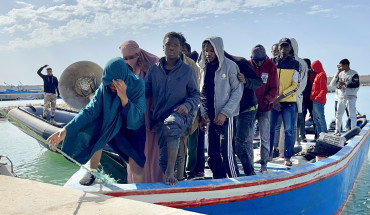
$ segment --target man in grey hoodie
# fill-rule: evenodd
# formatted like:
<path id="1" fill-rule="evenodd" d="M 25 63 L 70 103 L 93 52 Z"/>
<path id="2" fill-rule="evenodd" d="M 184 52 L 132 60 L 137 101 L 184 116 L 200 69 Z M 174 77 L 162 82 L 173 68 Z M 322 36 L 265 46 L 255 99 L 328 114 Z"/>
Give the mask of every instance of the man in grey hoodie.
<path id="1" fill-rule="evenodd" d="M 213 178 L 225 178 L 226 174 L 230 177 L 237 177 L 237 172 L 234 161 L 235 156 L 233 150 L 232 144 L 233 128 L 233 117 L 239 115 L 239 104 L 243 94 L 243 88 L 242 83 L 238 80 L 237 75 L 239 71 L 238 65 L 224 56 L 223 40 L 219 37 L 211 37 L 204 40 L 202 44 L 202 51 L 199 63 L 204 75 L 204 81 L 201 85 L 202 92 L 201 99 L 202 103 L 201 110 L 202 119 L 200 127 L 203 131 L 209 122 L 208 137 L 209 142 L 208 151 L 208 164 L 213 173 Z"/>

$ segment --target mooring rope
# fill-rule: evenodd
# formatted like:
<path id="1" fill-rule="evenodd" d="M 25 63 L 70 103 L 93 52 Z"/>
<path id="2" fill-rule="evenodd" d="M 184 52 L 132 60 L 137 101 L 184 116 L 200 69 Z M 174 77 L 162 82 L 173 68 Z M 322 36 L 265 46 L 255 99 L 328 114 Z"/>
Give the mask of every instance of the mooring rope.
<path id="1" fill-rule="evenodd" d="M 93 175 L 98 178 L 105 184 L 113 184 L 117 183 L 116 180 L 103 173 L 101 173 L 97 171 L 92 171 L 88 168 L 84 166 L 74 159 L 58 148 L 52 144 L 50 143 L 42 137 L 37 134 L 37 133 L 30 129 L 26 126 L 19 122 L 11 116 L 2 110 L 0 108 L 0 114 L 5 116 L 12 121 L 12 123 L 26 131 L 26 132 L 34 138 L 38 140 L 51 147 L 64 156 L 82 168 L 89 172 Z"/>

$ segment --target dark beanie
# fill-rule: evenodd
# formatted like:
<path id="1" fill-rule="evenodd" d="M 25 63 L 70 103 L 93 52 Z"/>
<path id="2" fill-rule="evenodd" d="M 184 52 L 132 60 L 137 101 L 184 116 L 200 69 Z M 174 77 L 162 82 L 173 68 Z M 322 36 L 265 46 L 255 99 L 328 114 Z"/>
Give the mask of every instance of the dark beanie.
<path id="1" fill-rule="evenodd" d="M 262 45 L 258 44 L 260 45 L 256 45 L 252 50 L 251 54 L 251 58 L 252 60 L 261 61 L 266 59 L 266 53 L 265 49 Z"/>
<path id="2" fill-rule="evenodd" d="M 306 58 L 302 59 L 307 63 L 308 69 L 311 69 L 311 63 L 310 59 Z"/>

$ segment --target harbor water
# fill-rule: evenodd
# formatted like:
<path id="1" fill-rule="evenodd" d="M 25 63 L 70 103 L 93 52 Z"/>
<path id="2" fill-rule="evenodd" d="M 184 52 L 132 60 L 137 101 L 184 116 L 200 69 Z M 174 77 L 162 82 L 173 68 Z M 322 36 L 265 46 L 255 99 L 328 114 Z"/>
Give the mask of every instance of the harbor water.
<path id="1" fill-rule="evenodd" d="M 8 156 L 12 161 L 14 165 L 14 169 L 18 177 L 58 185 L 63 185 L 80 167 L 68 161 L 62 156 L 46 149 L 42 146 L 33 138 L 22 132 L 19 128 L 15 126 L 6 119 L 0 119 L 0 154 Z M 370 151 L 365 159 L 361 170 L 356 181 L 352 192 L 344 209 L 343 214 L 347 214 L 366 215 L 370 214 Z M 370 119 L 370 100 L 368 96 L 370 95 L 370 87 L 361 87 L 358 93 L 357 106 L 357 110 L 362 114 L 366 114 L 368 119 Z M 325 112 L 327 124 L 334 118 L 334 93 L 327 94 L 327 103 L 325 106 Z M 43 100 L 25 100 L 23 101 L 0 101 L 0 109 L 4 107 L 31 104 L 42 104 Z M 343 122 L 347 119 L 344 113 Z M 62 100 L 58 100 L 58 103 L 62 103 Z"/>

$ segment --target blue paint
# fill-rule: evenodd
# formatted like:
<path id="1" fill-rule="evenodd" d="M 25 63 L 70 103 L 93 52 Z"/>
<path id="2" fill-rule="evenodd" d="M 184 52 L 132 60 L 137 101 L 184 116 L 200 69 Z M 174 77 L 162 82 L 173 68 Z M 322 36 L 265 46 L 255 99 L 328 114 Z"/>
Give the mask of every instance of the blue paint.
<path id="1" fill-rule="evenodd" d="M 347 168 L 338 174 L 332 177 L 315 183 L 311 185 L 287 192 L 275 195 L 249 200 L 225 204 L 191 208 L 185 208 L 185 210 L 209 214 L 246 214 L 250 215 L 255 214 L 265 215 L 276 214 L 283 214 L 287 215 L 292 214 L 332 214 L 339 210 L 339 209 L 345 201 L 361 167 L 369 148 L 370 139 L 368 139 L 357 155 L 347 167 Z M 331 158 L 322 161 L 322 163 L 332 162 Z M 344 152 L 350 150 L 349 146 Z"/>

